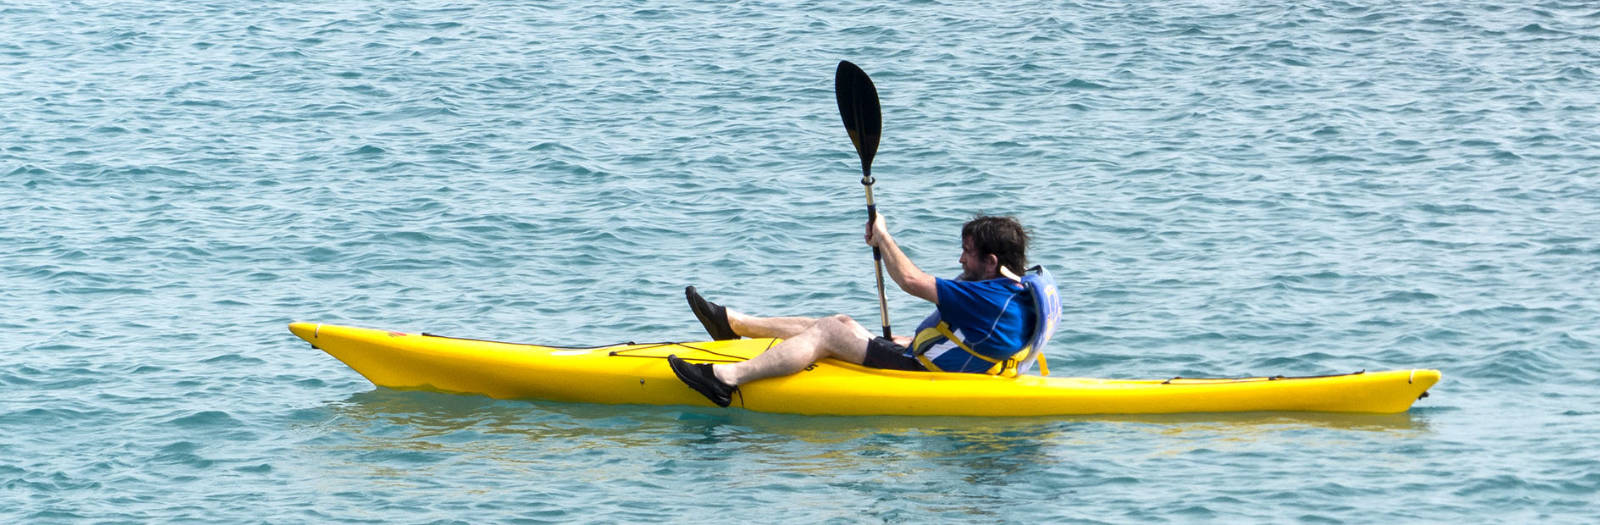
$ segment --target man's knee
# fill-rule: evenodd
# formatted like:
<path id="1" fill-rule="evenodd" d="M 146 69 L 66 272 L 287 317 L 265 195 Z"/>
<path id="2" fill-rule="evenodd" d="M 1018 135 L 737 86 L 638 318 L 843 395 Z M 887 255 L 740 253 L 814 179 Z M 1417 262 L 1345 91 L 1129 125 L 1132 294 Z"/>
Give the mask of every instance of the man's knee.
<path id="1" fill-rule="evenodd" d="M 866 346 L 871 337 L 870 332 L 846 314 L 836 314 L 820 320 L 816 326 L 822 338 L 822 346 L 831 356 L 858 364 L 863 362 Z"/>
<path id="2" fill-rule="evenodd" d="M 821 319 L 816 326 L 824 333 L 847 333 L 854 332 L 858 323 L 846 314 L 836 314 Z"/>
<path id="3" fill-rule="evenodd" d="M 847 314 L 837 314 L 822 319 L 817 326 L 823 336 L 837 344 L 849 344 L 853 347 L 856 342 L 864 341 L 871 338 L 870 332 Z"/>

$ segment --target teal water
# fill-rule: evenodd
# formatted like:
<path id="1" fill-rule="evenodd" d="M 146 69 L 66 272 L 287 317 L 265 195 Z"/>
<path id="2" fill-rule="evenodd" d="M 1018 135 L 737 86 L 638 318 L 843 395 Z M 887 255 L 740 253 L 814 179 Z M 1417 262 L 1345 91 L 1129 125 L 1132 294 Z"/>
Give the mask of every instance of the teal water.
<path id="1" fill-rule="evenodd" d="M 724 518 L 792 522 L 1196 522 L 1590 522 L 1600 499 L 1600 359 L 1600 82 L 1600 8 L 1589 2 L 1040 2 L 871 4 L 855 2 L 549 2 L 22 2 L 0 3 L 0 330 L 0 522 L 616 522 Z M 877 316 L 857 165 L 833 103 L 833 66 L 849 58 L 874 76 L 885 108 L 876 197 L 907 252 L 931 273 L 955 275 L 960 222 L 977 211 L 1015 214 L 1034 230 L 1033 261 L 1049 265 L 1064 285 L 1065 319 L 1050 361 L 1056 374 L 1110 377 L 1300 375 L 1416 367 L 1441 368 L 1446 379 L 1408 414 L 1388 416 L 1262 414 L 1032 419 L 810 418 L 703 409 L 574 405 L 383 390 L 289 334 L 284 324 L 301 319 L 502 340 L 578 344 L 703 337 L 681 300 L 684 284 L 753 313 Z M 904 295 L 890 301 L 895 324 L 904 331 L 927 309 Z"/>

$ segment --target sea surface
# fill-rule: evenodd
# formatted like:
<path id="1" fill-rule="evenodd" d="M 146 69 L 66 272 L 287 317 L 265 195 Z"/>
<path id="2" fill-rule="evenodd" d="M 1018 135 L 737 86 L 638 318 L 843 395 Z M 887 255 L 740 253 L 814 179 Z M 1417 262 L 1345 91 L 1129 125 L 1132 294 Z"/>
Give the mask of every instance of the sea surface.
<path id="1" fill-rule="evenodd" d="M 1600 3 L 1585 1 L 1083 1 L 327 2 L 3 0 L 0 20 L 0 523 L 57 523 L 967 522 L 1592 523 L 1600 507 Z M 1032 261 L 1050 267 L 1063 285 L 1065 319 L 1050 352 L 1055 375 L 1118 377 L 1300 375 L 1437 367 L 1445 378 L 1408 413 L 1388 416 L 1268 414 L 1010 419 L 776 416 L 732 409 L 564 404 L 382 389 L 288 333 L 285 323 L 302 320 L 491 339 L 574 345 L 705 338 L 683 301 L 684 285 L 752 314 L 878 316 L 858 161 L 836 113 L 832 76 L 839 60 L 855 61 L 875 79 L 884 109 L 874 195 L 900 243 L 931 274 L 956 275 L 961 222 L 979 212 L 1017 215 L 1033 232 Z M 890 298 L 891 320 L 904 333 L 929 307 L 899 293 Z"/>

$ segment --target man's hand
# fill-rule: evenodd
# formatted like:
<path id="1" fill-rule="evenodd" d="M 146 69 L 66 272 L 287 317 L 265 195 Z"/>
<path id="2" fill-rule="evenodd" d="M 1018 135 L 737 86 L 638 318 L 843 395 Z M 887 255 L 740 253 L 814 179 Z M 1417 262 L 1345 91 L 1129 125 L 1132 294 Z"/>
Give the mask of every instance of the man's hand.
<path id="1" fill-rule="evenodd" d="M 887 231 L 885 220 L 883 214 L 879 213 L 866 226 L 865 240 L 868 245 L 875 248 L 883 248 L 886 241 L 892 239 Z"/>

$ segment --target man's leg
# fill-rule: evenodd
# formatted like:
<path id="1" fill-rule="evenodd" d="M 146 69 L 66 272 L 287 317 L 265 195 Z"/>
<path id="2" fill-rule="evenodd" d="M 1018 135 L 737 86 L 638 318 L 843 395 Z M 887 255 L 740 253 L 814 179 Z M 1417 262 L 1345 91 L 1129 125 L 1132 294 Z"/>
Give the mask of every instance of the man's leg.
<path id="1" fill-rule="evenodd" d="M 798 373 L 820 359 L 832 357 L 857 364 L 864 363 L 868 341 L 873 337 L 867 329 L 843 314 L 815 320 L 809 326 L 791 335 L 778 345 L 747 361 L 738 363 L 713 365 L 712 370 L 719 381 L 734 386 L 756 380 Z M 798 328 L 800 318 L 756 318 L 757 330 L 774 330 Z"/>
<path id="2" fill-rule="evenodd" d="M 803 317 L 756 317 L 727 309 L 726 314 L 731 328 L 740 336 L 754 338 L 778 338 L 789 339 L 809 329 L 817 323 L 818 319 Z"/>
<path id="3" fill-rule="evenodd" d="M 740 337 L 765 338 L 790 338 L 810 328 L 816 323 L 817 319 L 805 317 L 759 317 L 740 313 L 704 299 L 692 285 L 685 288 L 685 294 L 691 310 L 701 322 L 709 335 L 718 340 L 736 339 Z"/>

